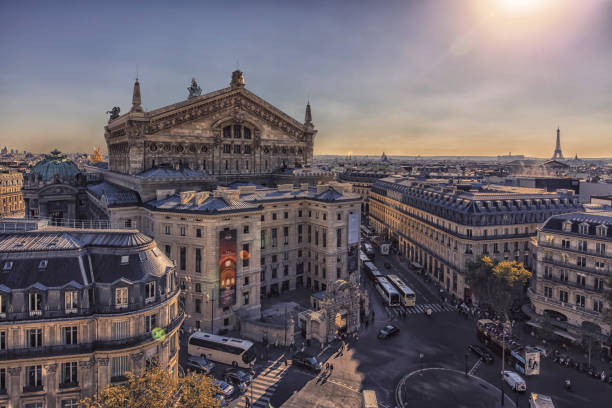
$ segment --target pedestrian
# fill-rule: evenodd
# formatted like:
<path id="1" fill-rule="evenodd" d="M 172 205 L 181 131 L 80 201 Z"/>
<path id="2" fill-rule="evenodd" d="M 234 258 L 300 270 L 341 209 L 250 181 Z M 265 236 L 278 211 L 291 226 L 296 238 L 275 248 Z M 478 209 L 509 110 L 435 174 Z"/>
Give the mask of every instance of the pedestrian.
<path id="1" fill-rule="evenodd" d="M 245 401 L 245 407 L 247 408 L 251 408 L 251 404 L 250 400 L 248 396 L 246 396 Z"/>
<path id="2" fill-rule="evenodd" d="M 325 367 L 325 371 L 328 371 L 329 369 L 329 362 L 326 362 Z"/>

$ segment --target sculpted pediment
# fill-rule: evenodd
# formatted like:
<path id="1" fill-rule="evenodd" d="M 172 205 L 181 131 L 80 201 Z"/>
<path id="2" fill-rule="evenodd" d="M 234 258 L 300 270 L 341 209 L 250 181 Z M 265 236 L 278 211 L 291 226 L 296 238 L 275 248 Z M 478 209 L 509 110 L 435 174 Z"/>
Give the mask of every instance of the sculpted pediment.
<path id="1" fill-rule="evenodd" d="M 283 133 L 295 139 L 299 139 L 302 135 L 304 130 L 303 125 L 265 101 L 245 89 L 239 89 L 211 97 L 205 95 L 191 99 L 192 102 L 186 105 L 177 105 L 176 109 L 166 109 L 150 112 L 151 116 L 147 125 L 145 134 L 153 134 L 165 130 L 176 128 L 182 128 L 186 125 L 191 124 L 187 127 L 197 127 L 198 122 L 210 124 L 214 126 L 220 122 L 231 119 L 240 120 L 250 120 L 256 126 L 261 122 L 273 128 L 279 129 Z"/>
<path id="2" fill-rule="evenodd" d="M 54 195 L 67 195 L 65 194 L 71 195 L 75 194 L 79 191 L 77 189 L 71 186 L 63 184 L 54 184 L 43 187 L 39 192 L 39 196 Z"/>

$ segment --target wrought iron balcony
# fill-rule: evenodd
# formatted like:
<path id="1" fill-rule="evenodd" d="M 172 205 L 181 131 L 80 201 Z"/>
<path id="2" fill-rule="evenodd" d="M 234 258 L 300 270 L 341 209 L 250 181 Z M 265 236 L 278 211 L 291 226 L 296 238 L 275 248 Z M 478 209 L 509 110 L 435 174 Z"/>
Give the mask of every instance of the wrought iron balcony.
<path id="1" fill-rule="evenodd" d="M 150 332 L 135 335 L 125 338 L 114 340 L 98 340 L 88 343 L 65 345 L 60 345 L 46 346 L 35 348 L 9 348 L 4 350 L 0 350 L 0 360 L 15 360 L 32 358 L 84 354 L 88 354 L 98 350 L 109 351 L 131 347 L 159 340 L 154 338 Z M 165 333 L 169 333 L 182 324 L 185 317 L 184 309 L 180 308 L 177 315 L 167 326 L 163 327 Z"/>

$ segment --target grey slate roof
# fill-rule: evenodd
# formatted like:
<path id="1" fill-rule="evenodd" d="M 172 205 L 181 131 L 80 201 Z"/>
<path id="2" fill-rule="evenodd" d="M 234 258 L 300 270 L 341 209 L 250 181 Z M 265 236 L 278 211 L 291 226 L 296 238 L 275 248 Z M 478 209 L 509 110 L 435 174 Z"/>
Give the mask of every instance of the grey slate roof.
<path id="1" fill-rule="evenodd" d="M 146 206 L 157 210 L 182 211 L 180 210 L 207 213 L 225 212 L 240 211 L 245 211 L 257 209 L 257 206 L 240 200 L 229 200 L 219 197 L 208 197 L 205 201 L 198 205 L 192 200 L 185 204 L 182 204 L 179 194 L 175 194 L 165 199 L 146 202 Z"/>
<path id="2" fill-rule="evenodd" d="M 114 206 L 132 204 L 136 204 L 140 202 L 140 199 L 138 193 L 132 190 L 125 189 L 109 182 L 104 181 L 97 184 L 91 184 L 87 186 L 88 191 L 101 200 L 105 197 L 108 207 Z"/>
<path id="3" fill-rule="evenodd" d="M 572 221 L 571 230 L 572 233 L 579 234 L 579 225 L 586 223 L 589 225 L 588 235 L 596 237 L 596 228 L 600 225 L 607 227 L 607 232 L 605 237 L 600 237 L 608 240 L 612 240 L 612 209 L 589 212 L 575 212 L 557 215 L 551 217 L 546 221 L 542 227 L 542 231 L 552 231 L 559 232 L 563 231 L 563 224 L 567 221 Z"/>
<path id="4" fill-rule="evenodd" d="M 205 171 L 194 170 L 187 168 L 183 168 L 179 170 L 175 170 L 171 168 L 159 167 L 150 169 L 136 175 L 136 177 L 147 179 L 178 179 L 205 178 L 209 176 Z"/>

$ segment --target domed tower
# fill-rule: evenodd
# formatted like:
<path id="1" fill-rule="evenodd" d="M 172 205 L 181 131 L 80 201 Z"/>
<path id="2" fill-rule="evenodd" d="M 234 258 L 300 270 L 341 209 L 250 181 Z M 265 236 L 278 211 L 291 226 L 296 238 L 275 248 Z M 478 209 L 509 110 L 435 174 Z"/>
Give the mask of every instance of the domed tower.
<path id="1" fill-rule="evenodd" d="M 63 225 L 66 221 L 85 217 L 87 209 L 86 178 L 81 172 L 75 163 L 57 149 L 54 149 L 32 168 L 24 177 L 23 193 L 25 205 L 26 217 L 31 218 L 49 218 L 52 223 Z"/>

